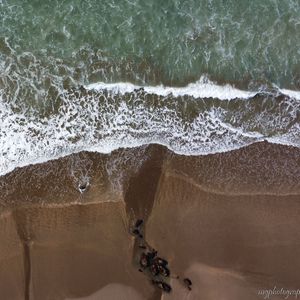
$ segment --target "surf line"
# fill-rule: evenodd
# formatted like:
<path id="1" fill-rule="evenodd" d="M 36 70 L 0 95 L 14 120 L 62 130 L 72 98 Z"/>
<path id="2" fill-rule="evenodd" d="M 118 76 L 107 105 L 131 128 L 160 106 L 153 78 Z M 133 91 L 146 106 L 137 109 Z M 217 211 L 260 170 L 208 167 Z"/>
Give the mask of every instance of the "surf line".
<path id="1" fill-rule="evenodd" d="M 159 96 L 167 96 L 171 94 L 175 97 L 184 96 L 191 96 L 195 98 L 217 98 L 221 100 L 229 100 L 238 98 L 241 99 L 248 99 L 254 97 L 258 92 L 247 91 L 238 89 L 228 84 L 224 85 L 218 85 L 207 79 L 206 77 L 202 76 L 197 82 L 191 83 L 184 87 L 169 87 L 161 85 L 155 86 L 139 86 L 128 82 L 106 83 L 102 82 L 94 83 L 84 86 L 85 89 L 90 90 L 95 90 L 97 91 L 106 90 L 112 93 L 121 94 L 131 93 L 137 90 L 142 89 L 147 93 L 151 94 L 155 94 Z"/>

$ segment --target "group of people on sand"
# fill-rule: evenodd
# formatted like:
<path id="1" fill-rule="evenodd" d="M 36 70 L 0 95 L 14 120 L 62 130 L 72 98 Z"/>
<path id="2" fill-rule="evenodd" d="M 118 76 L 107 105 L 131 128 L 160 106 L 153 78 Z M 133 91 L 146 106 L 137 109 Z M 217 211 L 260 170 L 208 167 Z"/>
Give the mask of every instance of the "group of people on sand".
<path id="1" fill-rule="evenodd" d="M 169 293 L 172 289 L 170 285 L 166 282 L 170 275 L 170 270 L 168 266 L 168 261 L 158 256 L 158 252 L 154 249 L 148 245 L 144 238 L 143 231 L 143 220 L 139 219 L 135 223 L 134 227 L 132 231 L 133 234 L 140 242 L 139 248 L 144 250 L 139 254 L 139 267 L 140 265 L 139 271 L 146 273 L 151 280 L 152 284 L 153 284 L 165 292 Z M 183 283 L 190 291 L 191 289 L 192 283 L 189 278 L 184 278 Z M 179 279 L 179 275 L 175 278 Z"/>

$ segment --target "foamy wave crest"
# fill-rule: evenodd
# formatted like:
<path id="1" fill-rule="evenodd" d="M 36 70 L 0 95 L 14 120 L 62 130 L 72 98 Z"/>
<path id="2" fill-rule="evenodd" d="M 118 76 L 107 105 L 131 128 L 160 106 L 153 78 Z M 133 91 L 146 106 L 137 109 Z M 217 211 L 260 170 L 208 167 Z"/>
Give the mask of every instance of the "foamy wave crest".
<path id="1" fill-rule="evenodd" d="M 300 100 L 300 91 L 291 90 L 287 89 L 279 89 L 279 91 L 283 94 L 295 99 Z"/>
<path id="2" fill-rule="evenodd" d="M 256 92 L 243 91 L 232 86 L 228 84 L 222 86 L 215 84 L 206 77 L 202 76 L 197 82 L 188 84 L 186 87 L 166 87 L 162 85 L 158 86 L 140 86 L 134 85 L 130 83 L 114 83 L 108 84 L 103 82 L 95 83 L 86 86 L 87 89 L 93 89 L 99 91 L 105 89 L 115 93 L 119 93 L 123 94 L 127 93 L 131 93 L 136 90 L 143 88 L 146 93 L 154 94 L 161 96 L 166 96 L 171 95 L 175 97 L 184 96 L 191 96 L 195 98 L 217 98 L 221 100 L 229 100 L 237 98 L 242 99 L 247 99 L 255 96 Z"/>
<path id="3" fill-rule="evenodd" d="M 293 98 L 269 94 L 261 95 L 254 93 L 237 90 L 230 86 L 220 87 L 213 86 L 211 82 L 200 82 L 181 88 L 149 87 L 141 88 L 133 85 L 123 84 L 105 84 L 89 85 L 87 89 L 80 89 L 61 93 L 57 102 L 51 113 L 38 111 L 34 109 L 25 110 L 0 97 L 0 174 L 2 175 L 16 168 L 30 164 L 42 162 L 80 151 L 95 151 L 107 153 L 122 147 L 133 147 L 151 143 L 161 144 L 180 154 L 195 155 L 227 151 L 239 148 L 261 140 L 267 139 L 271 141 L 300 146 L 299 129 L 299 101 Z M 197 86 L 204 87 L 205 92 L 197 91 Z"/>

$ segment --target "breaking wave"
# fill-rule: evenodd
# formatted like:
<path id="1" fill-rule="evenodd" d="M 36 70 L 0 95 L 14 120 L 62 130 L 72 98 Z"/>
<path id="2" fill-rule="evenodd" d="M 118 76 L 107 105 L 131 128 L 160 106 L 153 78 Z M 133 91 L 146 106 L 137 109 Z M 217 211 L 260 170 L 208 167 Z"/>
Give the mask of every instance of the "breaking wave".
<path id="1" fill-rule="evenodd" d="M 50 112 L 42 113 L 33 109 L 24 110 L 16 109 L 11 102 L 4 101 L 2 91 L 0 105 L 0 174 L 2 175 L 13 170 L 14 168 L 45 161 L 85 150 L 107 153 L 122 147 L 133 147 L 151 143 L 163 144 L 176 153 L 190 155 L 202 155 L 233 150 L 263 140 L 300 147 L 299 93 L 285 90 L 260 91 L 254 92 L 239 90 L 229 85 L 219 86 L 202 77 L 199 81 L 181 88 L 160 86 L 154 87 L 147 86 L 143 87 L 127 83 L 116 83 L 112 84 L 98 83 L 63 92 L 59 95 L 56 106 Z"/>
<path id="2" fill-rule="evenodd" d="M 188 84 L 186 87 L 166 87 L 162 85 L 158 86 L 144 86 L 146 87 L 139 86 L 129 83 L 114 83 L 108 84 L 103 82 L 91 84 L 85 87 L 90 90 L 95 90 L 99 91 L 103 90 L 107 90 L 114 93 L 119 93 L 123 94 L 127 93 L 131 93 L 142 88 L 146 93 L 165 97 L 171 95 L 174 97 L 187 96 L 191 96 L 195 98 L 217 98 L 221 100 L 229 100 L 237 98 L 243 99 L 247 99 L 253 97 L 257 93 L 253 92 L 245 91 L 235 88 L 228 84 L 223 86 L 217 85 L 209 80 L 203 75 L 197 82 Z"/>

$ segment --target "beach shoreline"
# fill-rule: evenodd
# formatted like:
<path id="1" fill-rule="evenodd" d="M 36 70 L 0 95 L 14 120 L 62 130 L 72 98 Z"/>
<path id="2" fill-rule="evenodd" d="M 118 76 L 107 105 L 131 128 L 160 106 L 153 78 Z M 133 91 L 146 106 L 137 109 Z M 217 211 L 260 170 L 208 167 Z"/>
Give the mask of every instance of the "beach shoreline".
<path id="1" fill-rule="evenodd" d="M 0 240 L 0 291 L 5 299 L 127 299 L 183 299 L 189 295 L 189 299 L 217 299 L 221 294 L 224 299 L 262 299 L 257 290 L 278 286 L 297 290 L 297 272 L 300 267 L 300 237 L 298 232 L 300 207 L 300 149 L 292 147 L 262 142 L 229 152 L 204 156 L 188 156 L 178 155 L 157 144 L 130 149 L 121 149 L 108 154 L 84 152 L 41 164 L 20 168 L 0 178 L 2 190 L 0 198 L 1 221 Z M 168 260 L 172 275 L 181 277 L 170 281 L 173 291 L 169 294 L 162 293 L 155 288 L 144 274 L 138 271 L 135 254 L 135 238 L 130 232 L 135 219 L 143 219 L 145 223 L 145 240 Z M 186 275 L 194 281 L 192 291 L 187 290 L 181 282 Z"/>

